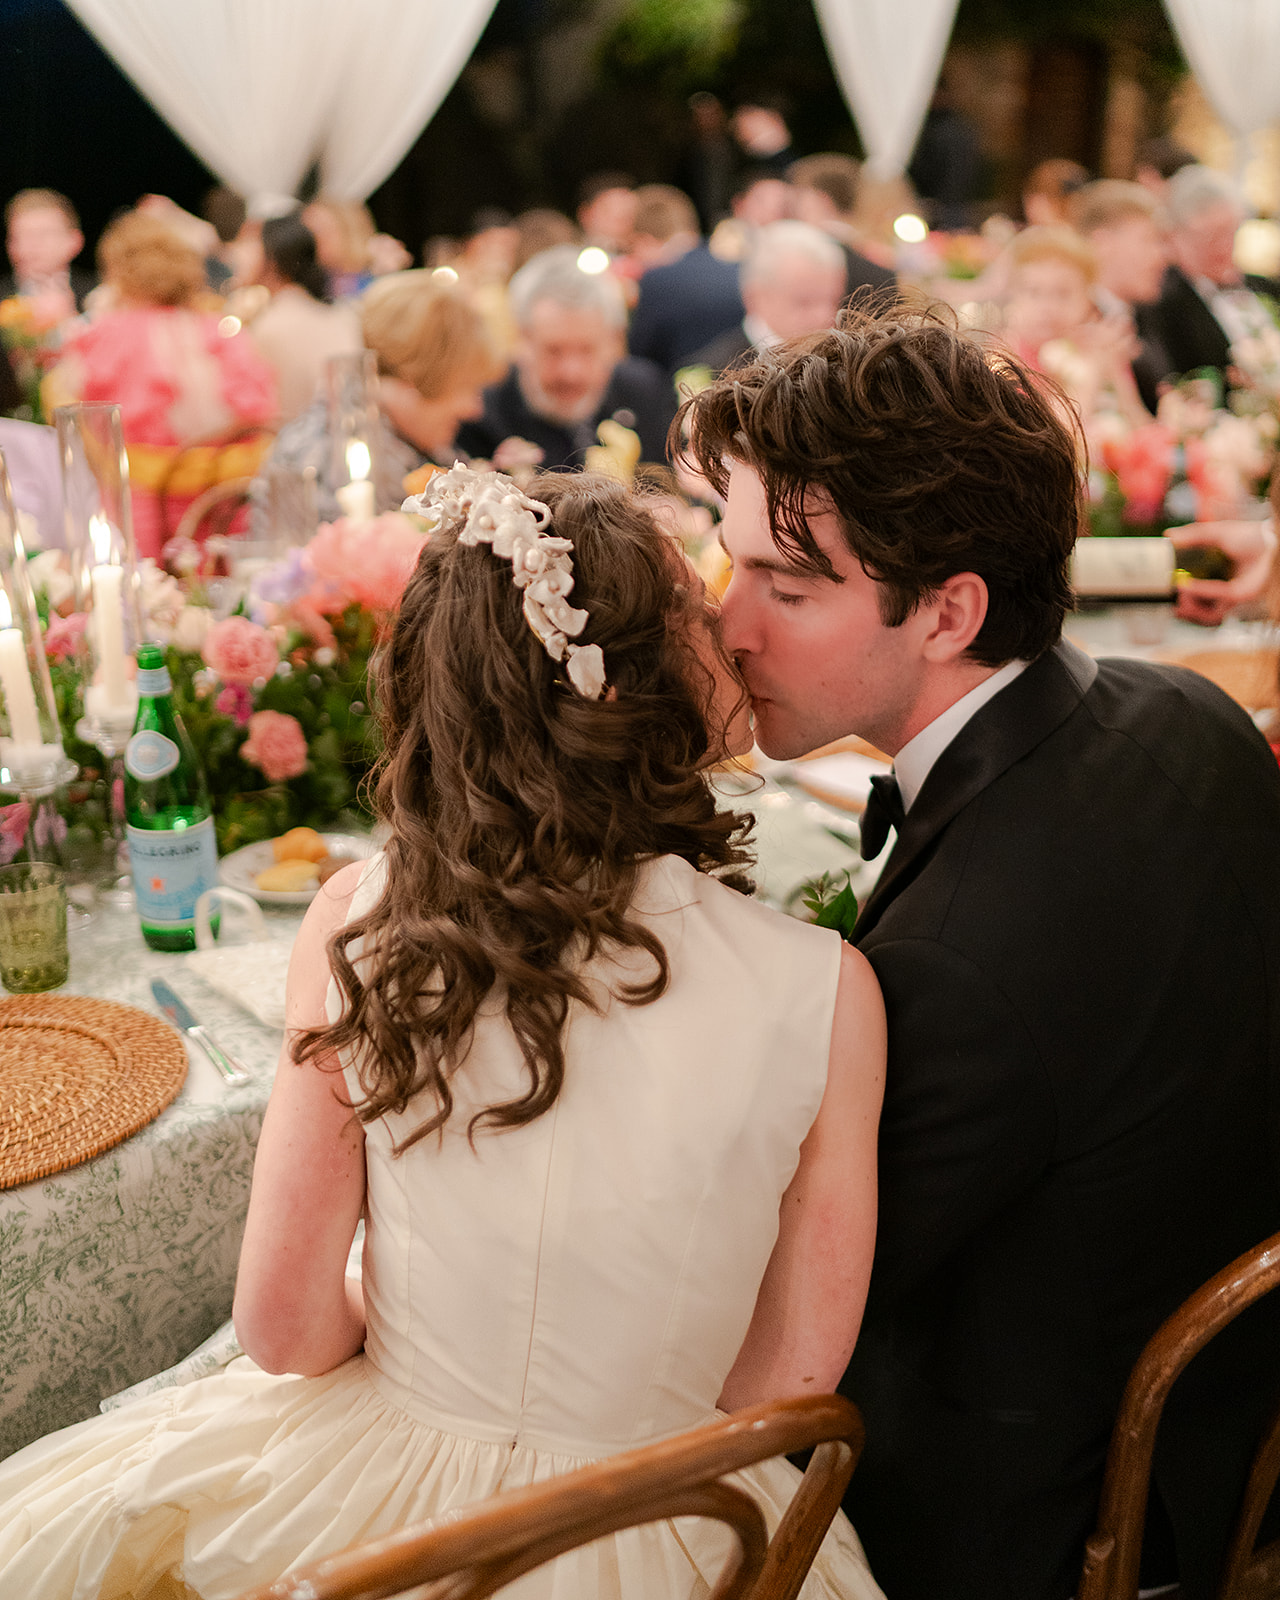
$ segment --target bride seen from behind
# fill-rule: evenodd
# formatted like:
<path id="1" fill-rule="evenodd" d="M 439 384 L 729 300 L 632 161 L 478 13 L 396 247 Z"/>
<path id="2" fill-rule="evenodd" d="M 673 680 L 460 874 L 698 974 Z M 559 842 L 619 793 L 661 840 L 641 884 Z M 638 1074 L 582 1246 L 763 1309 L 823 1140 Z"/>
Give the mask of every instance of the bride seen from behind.
<path id="1" fill-rule="evenodd" d="M 775 914 L 741 893 L 746 818 L 718 809 L 707 767 L 750 743 L 744 700 L 698 578 L 639 502 L 603 478 L 544 475 L 522 496 L 508 480 L 458 467 L 429 484 L 423 508 L 440 520 L 409 584 L 379 674 L 386 749 L 376 800 L 391 833 L 382 856 L 340 872 L 316 897 L 297 940 L 288 983 L 289 1032 L 261 1134 L 234 1312 L 246 1356 L 215 1376 L 138 1401 L 34 1444 L 0 1467 L 0 1589 L 43 1600 L 75 1594 L 229 1597 L 305 1561 L 706 1421 L 715 1409 L 835 1389 L 856 1337 L 873 1256 L 876 1136 L 885 1049 L 881 999 L 866 961 L 834 935 Z M 705 1596 L 723 1555 L 720 1529 L 681 1522 L 626 1531 L 530 1574 L 507 1592 L 522 1598 Z M 851 1528 L 838 1517 L 803 1593 L 870 1600 L 879 1595 Z M 789 1464 L 773 1461 L 744 1475 L 772 1524 L 799 1480 Z M 360 1216 L 367 1224 L 362 1284 L 344 1274 Z"/>

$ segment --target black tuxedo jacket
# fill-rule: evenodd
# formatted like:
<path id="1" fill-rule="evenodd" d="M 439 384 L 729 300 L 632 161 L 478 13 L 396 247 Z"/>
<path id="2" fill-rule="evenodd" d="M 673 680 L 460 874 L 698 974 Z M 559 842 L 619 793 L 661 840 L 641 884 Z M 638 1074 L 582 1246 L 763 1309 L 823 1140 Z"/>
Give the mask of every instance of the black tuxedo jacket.
<path id="1" fill-rule="evenodd" d="M 1280 769 L 1248 717 L 1208 682 L 1178 668 L 1090 659 L 1065 643 L 1030 666 L 971 719 L 929 773 L 854 935 L 885 991 L 890 1054 L 881 1138 L 881 1215 L 871 1290 L 860 1340 L 842 1387 L 864 1412 L 868 1443 L 845 1501 L 879 1582 L 894 1600 L 1065 1600 L 1075 1591 L 1118 1400 L 1131 1365 L 1153 1330 L 1202 1280 L 1280 1227 L 1276 1147 L 1280 1044 Z M 1207 1595 L 1277 1366 L 1277 1307 L 1265 1300 L 1198 1360 L 1175 1388 L 1160 1440 L 1154 1494 L 1172 1524 L 1185 1594 Z"/>
<path id="2" fill-rule="evenodd" d="M 1158 378 L 1176 378 L 1202 367 L 1213 367 L 1225 373 L 1230 361 L 1230 347 L 1227 335 L 1188 277 L 1175 265 L 1166 268 L 1160 299 L 1153 304 L 1137 308 L 1136 316 L 1137 330 L 1145 345 L 1162 356 L 1165 368 Z M 1272 279 L 1246 274 L 1244 285 L 1259 293 L 1275 297 L 1279 286 Z"/>

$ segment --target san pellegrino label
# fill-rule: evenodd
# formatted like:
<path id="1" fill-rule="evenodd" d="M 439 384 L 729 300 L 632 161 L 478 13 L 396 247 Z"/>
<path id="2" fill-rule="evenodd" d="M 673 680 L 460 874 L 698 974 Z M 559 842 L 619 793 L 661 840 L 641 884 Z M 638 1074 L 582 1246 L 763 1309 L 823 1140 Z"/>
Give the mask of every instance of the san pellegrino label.
<path id="1" fill-rule="evenodd" d="M 192 925 L 197 898 L 217 880 L 217 851 L 213 819 L 208 817 L 187 827 L 168 829 L 148 829 L 126 824 L 138 913 L 143 924 L 153 927 L 178 929 Z"/>
<path id="2" fill-rule="evenodd" d="M 140 780 L 154 780 L 175 771 L 181 759 L 181 751 L 178 744 L 157 730 L 143 729 L 135 733 L 129 740 L 124 757 L 126 769 L 132 776 Z"/>

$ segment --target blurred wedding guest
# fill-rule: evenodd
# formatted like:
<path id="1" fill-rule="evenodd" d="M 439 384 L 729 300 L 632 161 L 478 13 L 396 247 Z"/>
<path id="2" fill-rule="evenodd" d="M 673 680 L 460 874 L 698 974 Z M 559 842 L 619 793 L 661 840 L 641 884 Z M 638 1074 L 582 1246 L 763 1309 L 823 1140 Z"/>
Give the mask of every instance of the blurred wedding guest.
<path id="1" fill-rule="evenodd" d="M 622 255 L 630 246 L 637 204 L 635 181 L 628 174 L 612 171 L 603 171 L 590 176 L 580 185 L 577 221 L 585 242 L 603 249 L 611 256 Z"/>
<path id="2" fill-rule="evenodd" d="M 330 299 L 337 300 L 359 296 L 375 278 L 402 270 L 411 264 L 412 259 L 400 241 L 377 231 L 372 215 L 365 205 L 321 195 L 305 207 L 301 217 L 316 238 L 318 258 L 327 276 Z"/>
<path id="3" fill-rule="evenodd" d="M 238 434 L 273 423 L 277 405 L 274 373 L 245 333 L 223 328 L 217 315 L 196 308 L 206 292 L 203 257 L 160 219 L 132 212 L 112 223 L 99 243 L 98 258 L 110 307 L 66 343 L 63 360 L 49 377 L 49 400 L 119 403 L 129 461 L 135 535 L 140 556 L 157 556 L 183 508 L 214 480 L 254 470 L 263 441 L 246 441 L 230 451 L 223 447 Z"/>
<path id="4" fill-rule="evenodd" d="M 19 294 L 32 302 L 32 309 L 40 326 L 57 327 L 71 320 L 83 306 L 84 298 L 97 281 L 92 273 L 72 266 L 85 244 L 77 213 L 68 198 L 50 189 L 34 188 L 20 191 L 5 205 L 6 247 L 11 270 L 0 277 L 0 300 Z"/>
<path id="5" fill-rule="evenodd" d="M 768 98 L 740 103 L 731 120 L 732 133 L 739 146 L 743 167 L 784 179 L 787 168 L 794 156 L 791 136 L 780 103 Z"/>
<path id="6" fill-rule="evenodd" d="M 958 103 L 953 86 L 943 68 L 907 171 L 914 186 L 929 206 L 930 222 L 939 229 L 962 230 L 974 226 L 974 207 L 981 188 L 983 162 L 979 129 Z"/>
<path id="7" fill-rule="evenodd" d="M 537 207 L 518 214 L 513 223 L 517 238 L 514 268 L 519 269 L 535 256 L 558 246 L 581 245 L 582 235 L 576 223 L 564 213 L 549 207 Z"/>
<path id="8" fill-rule="evenodd" d="M 720 334 L 739 325 L 744 313 L 736 263 L 715 257 L 699 236 L 697 212 L 687 196 L 669 185 L 643 185 L 638 191 L 632 253 L 641 268 L 638 298 L 632 314 L 628 343 L 632 355 L 655 362 L 671 375 L 687 364 L 698 349 Z"/>
<path id="9" fill-rule="evenodd" d="M 709 366 L 716 375 L 787 339 L 832 327 L 845 293 L 845 259 L 839 244 L 825 232 L 804 222 L 785 220 L 768 225 L 754 235 L 750 251 L 740 270 L 740 286 L 745 313 L 743 320 L 695 353 L 692 364 Z"/>
<path id="10" fill-rule="evenodd" d="M 691 128 L 676 171 L 676 185 L 691 198 L 697 210 L 701 232 L 709 235 L 728 214 L 731 189 L 736 162 L 736 145 L 729 132 L 728 119 L 724 106 L 716 96 L 706 91 L 699 91 L 691 95 L 688 104 Z"/>
<path id="11" fill-rule="evenodd" d="M 1153 193 L 1139 184 L 1105 179 L 1088 185 L 1077 194 L 1073 210 L 1074 225 L 1091 249 L 1098 270 L 1092 297 L 1104 317 L 1123 317 L 1133 321 L 1138 308 L 1158 300 L 1169 253 L 1163 215 Z M 1132 362 L 1135 381 L 1146 409 L 1154 413 L 1158 398 L 1157 384 L 1169 369 L 1163 353 L 1150 339 L 1139 336 L 1139 349 Z"/>
<path id="12" fill-rule="evenodd" d="M 1134 180 L 1154 195 L 1159 201 L 1163 201 L 1167 181 L 1183 168 L 1196 164 L 1194 155 L 1166 134 L 1142 141 L 1136 152 Z"/>
<path id="13" fill-rule="evenodd" d="M 249 334 L 277 375 L 280 420 L 286 424 L 312 403 L 320 389 L 327 361 L 334 355 L 357 351 L 363 346 L 359 318 L 351 306 L 326 304 L 327 281 L 316 254 L 316 240 L 297 213 L 264 221 L 261 228 L 263 264 L 258 280 L 270 293 L 270 302 L 252 321 Z"/>
<path id="14" fill-rule="evenodd" d="M 1073 197 L 1091 180 L 1088 171 L 1077 162 L 1061 158 L 1053 158 L 1039 163 L 1029 173 L 1022 186 L 1022 208 L 1027 225 L 1053 226 L 1069 223 Z"/>
<path id="15" fill-rule="evenodd" d="M 626 308 L 621 287 L 609 273 L 590 274 L 579 268 L 577 245 L 561 245 L 532 258 L 510 281 L 510 306 L 519 331 L 512 370 L 484 393 L 483 415 L 459 431 L 458 446 L 471 455 L 490 459 L 501 443 L 514 436 L 539 447 L 547 470 L 580 466 L 597 439 L 598 424 L 609 418 L 636 433 L 643 461 L 665 461 L 666 432 L 675 410 L 675 395 L 666 374 L 651 361 L 626 356 Z"/>
<path id="16" fill-rule="evenodd" d="M 1240 192 L 1230 178 L 1205 166 L 1193 165 L 1180 169 L 1166 185 L 1165 202 L 1170 222 L 1171 263 L 1166 269 L 1159 301 L 1139 315 L 1139 327 L 1166 356 L 1166 376 L 1173 378 L 1204 367 L 1219 370 L 1228 389 L 1236 384 L 1232 369 L 1274 392 L 1280 380 L 1280 332 L 1259 293 L 1275 299 L 1280 287 L 1273 279 L 1241 273 L 1234 261 L 1235 235 L 1247 212 Z"/>
<path id="17" fill-rule="evenodd" d="M 858 249 L 858 234 L 853 221 L 858 202 L 860 167 L 855 158 L 839 153 L 820 153 L 792 162 L 787 174 L 797 218 L 830 234 L 842 248 L 846 266 L 845 297 L 864 289 L 874 291 L 896 291 L 897 279 L 893 271 L 871 260 Z"/>
<path id="18" fill-rule="evenodd" d="M 1010 291 L 1005 310 L 1005 338 L 1019 358 L 1056 379 L 1078 405 L 1087 428 L 1101 415 L 1118 414 L 1135 423 L 1150 419 L 1136 389 L 1131 364 L 1138 347 L 1129 317 L 1123 313 L 1102 317 L 1092 297 L 1098 268 L 1089 246 L 1069 227 L 1034 226 L 1017 235 L 1010 247 Z"/>
<path id="19" fill-rule="evenodd" d="M 489 329 L 467 292 L 456 282 L 422 268 L 384 276 L 367 290 L 359 307 L 364 344 L 377 356 L 379 428 L 372 445 L 376 512 L 398 510 L 405 497 L 404 478 L 427 462 L 450 466 L 459 425 L 482 415 L 483 387 L 502 370 Z M 315 472 L 320 520 L 329 522 L 341 515 L 332 480 L 333 439 L 327 400 L 321 395 L 278 435 L 267 463 Z"/>

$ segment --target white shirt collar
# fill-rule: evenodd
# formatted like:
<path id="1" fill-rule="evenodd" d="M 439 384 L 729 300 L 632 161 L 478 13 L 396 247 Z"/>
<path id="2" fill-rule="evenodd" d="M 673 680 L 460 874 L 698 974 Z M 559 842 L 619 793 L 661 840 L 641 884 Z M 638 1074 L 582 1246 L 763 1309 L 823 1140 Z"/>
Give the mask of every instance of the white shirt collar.
<path id="1" fill-rule="evenodd" d="M 743 327 L 746 334 L 756 349 L 763 350 L 768 349 L 781 342 L 780 336 L 773 332 L 763 319 L 753 314 L 749 313 L 744 316 Z"/>
<path id="2" fill-rule="evenodd" d="M 1024 660 L 1015 660 L 1006 664 L 955 702 L 905 744 L 895 757 L 894 768 L 905 810 L 910 810 L 934 764 L 971 718 L 989 701 L 1023 672 L 1029 663 Z"/>

